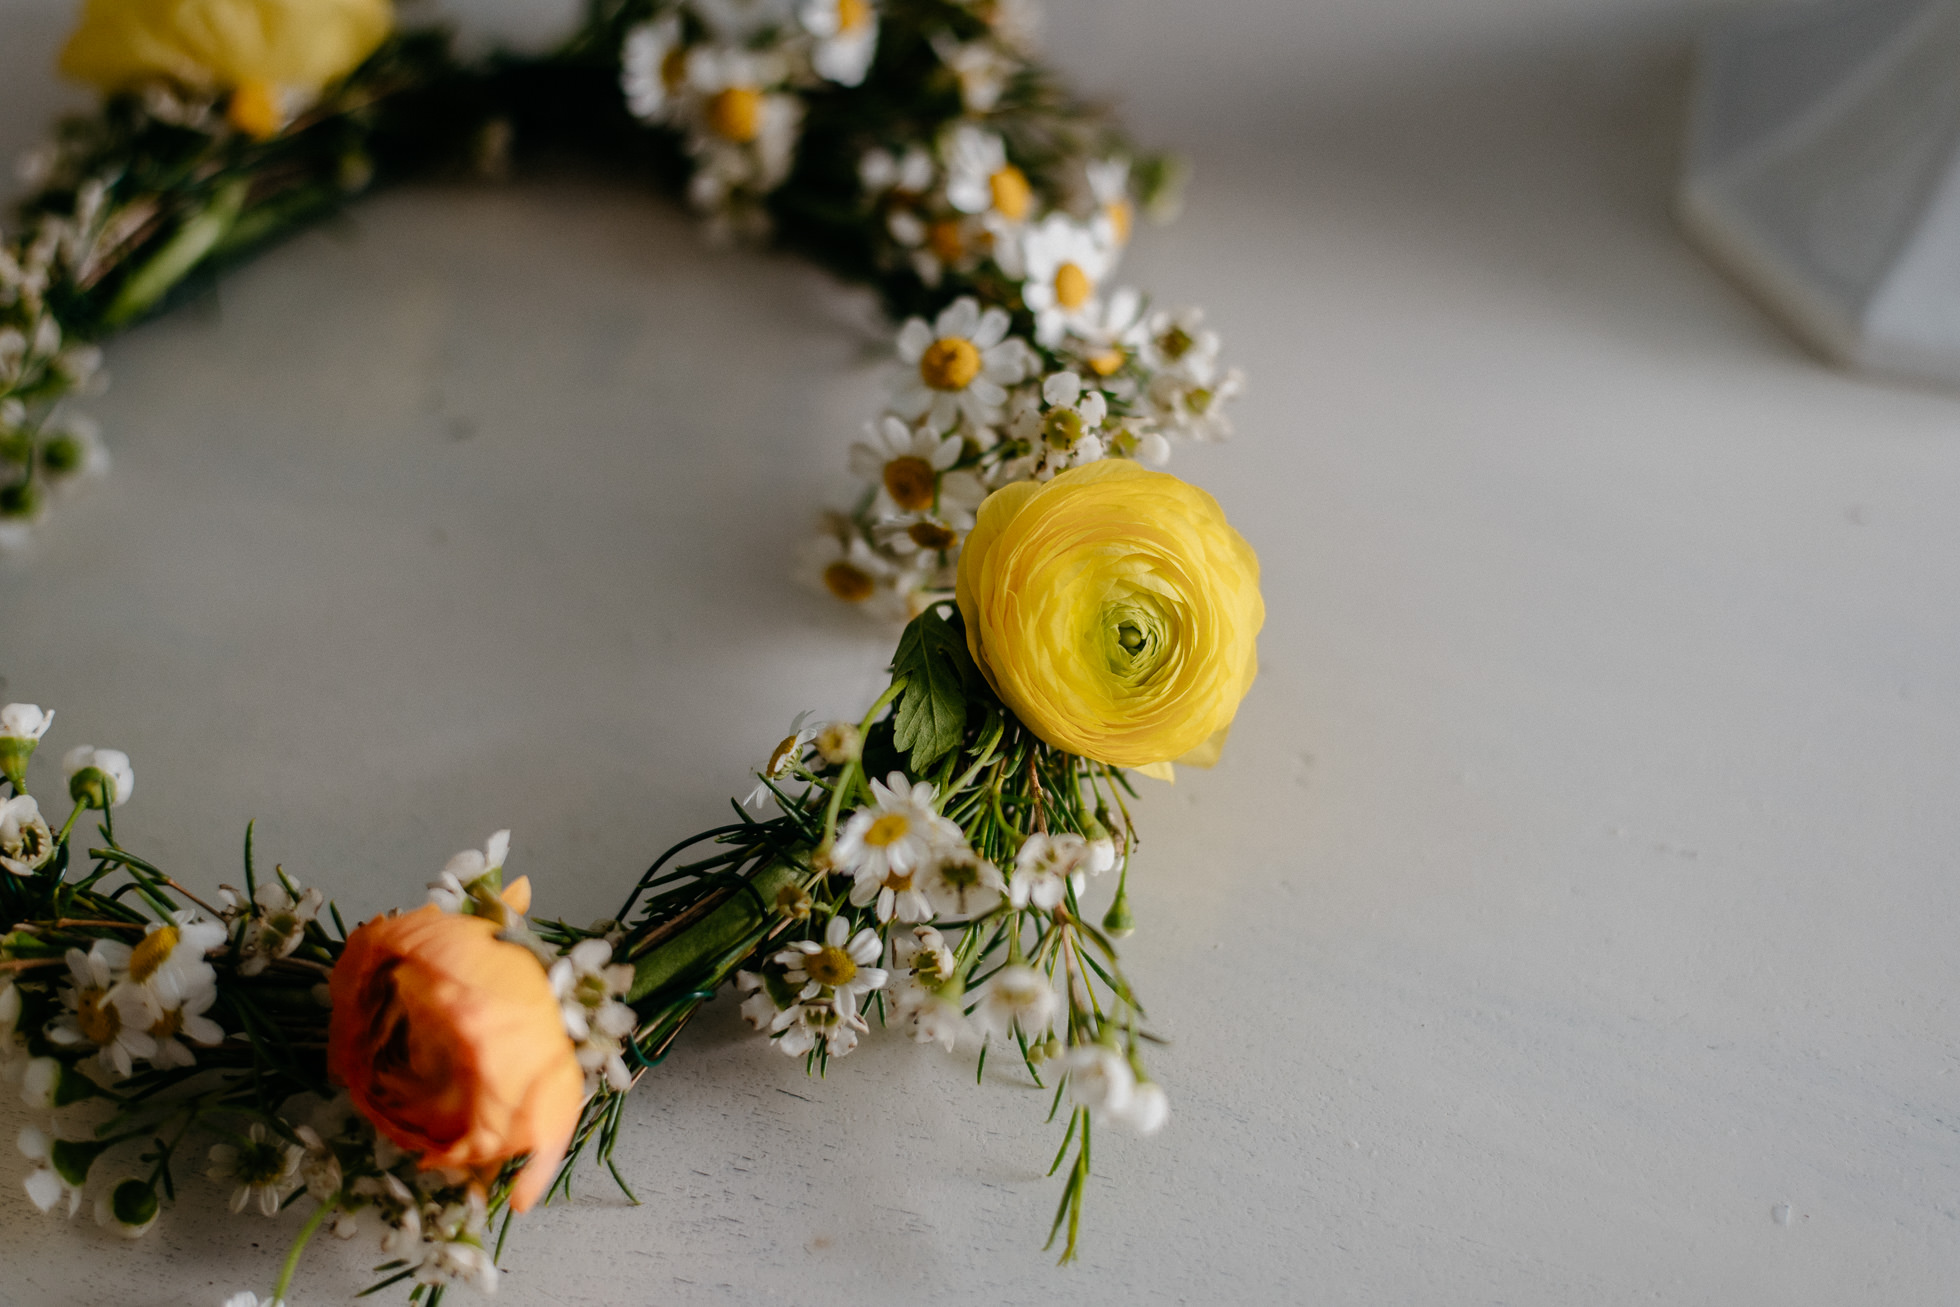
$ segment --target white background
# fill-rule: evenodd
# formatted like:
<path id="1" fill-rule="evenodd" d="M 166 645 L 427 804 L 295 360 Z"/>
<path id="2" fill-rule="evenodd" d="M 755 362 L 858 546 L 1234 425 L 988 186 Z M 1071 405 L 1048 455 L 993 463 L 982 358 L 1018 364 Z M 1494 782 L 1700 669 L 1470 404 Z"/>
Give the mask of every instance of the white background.
<path id="1" fill-rule="evenodd" d="M 1149 793 L 1130 962 L 1171 1045 L 1155 1061 L 1176 1105 L 1161 1137 L 1099 1136 L 1081 1265 L 1057 1272 L 1038 1249 L 1057 1188 L 1040 1174 L 1058 1140 L 1022 1081 L 881 1037 L 814 1083 L 715 1004 L 637 1096 L 619 1161 L 645 1202 L 628 1208 L 599 1176 L 518 1231 L 503 1303 L 965 1302 L 1922 1304 L 1949 1301 L 1960 1276 L 1960 1096 L 1952 1001 L 1960 975 L 1960 400 L 1842 377 L 1804 358 L 1680 243 L 1665 209 L 1699 5 L 1531 0 L 1356 0 L 1311 4 L 1062 0 L 1050 26 L 1061 57 L 1199 164 L 1185 219 L 1139 237 L 1125 275 L 1169 301 L 1203 301 L 1252 380 L 1234 443 L 1178 456 L 1262 551 L 1269 611 L 1260 676 L 1222 766 Z M 549 176 L 512 187 L 417 188 L 380 197 L 229 279 L 217 297 L 117 341 L 101 417 L 118 462 L 113 477 L 58 513 L 33 558 L 0 567 L 3 693 L 59 708 L 50 753 L 84 740 L 129 750 L 139 781 L 118 830 L 190 881 L 234 880 L 244 821 L 258 818 L 261 855 L 336 891 L 350 916 L 413 900 L 448 854 L 507 824 L 545 912 L 599 916 L 656 848 L 719 817 L 797 710 L 853 715 L 875 690 L 890 641 L 793 586 L 784 559 L 818 507 L 849 497 L 843 451 L 881 386 L 863 303 L 788 260 L 702 251 L 683 217 L 627 186 Z M 188 1201 L 133 1247 L 0 1194 L 0 1274 L 13 1304 L 214 1304 L 235 1288 L 264 1289 L 293 1224 L 223 1216 L 221 1190 L 191 1176 Z M 0 0 L 0 147 L 27 145 L 63 94 L 45 73 L 68 18 L 51 0 Z M 301 1303 L 345 1301 L 375 1256 L 368 1238 L 311 1252 Z"/>

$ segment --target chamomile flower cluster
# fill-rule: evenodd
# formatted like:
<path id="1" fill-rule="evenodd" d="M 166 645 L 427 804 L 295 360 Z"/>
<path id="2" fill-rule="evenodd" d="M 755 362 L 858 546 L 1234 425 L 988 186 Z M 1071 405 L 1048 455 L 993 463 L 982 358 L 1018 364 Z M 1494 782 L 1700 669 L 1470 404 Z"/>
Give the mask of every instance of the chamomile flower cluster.
<path id="1" fill-rule="evenodd" d="M 1162 466 L 1176 440 L 1211 441 L 1230 433 L 1225 408 L 1242 387 L 1241 374 L 1218 364 L 1219 341 L 1196 309 L 1148 311 L 1137 291 L 1119 288 L 1104 298 L 1096 288 L 1115 258 L 1107 237 L 1064 216 L 1050 216 L 1023 243 L 1027 274 L 1016 306 L 986 305 L 976 296 L 960 296 L 934 316 L 906 319 L 894 341 L 897 366 L 887 408 L 850 448 L 849 467 L 866 488 L 855 513 L 829 515 L 805 555 L 805 577 L 833 597 L 880 618 L 906 620 L 951 591 L 959 553 L 982 501 L 1000 487 L 1020 481 L 1045 482 L 1061 472 L 1114 457 Z M 1033 324 L 1030 335 L 1015 334 L 1016 320 Z"/>
<path id="2" fill-rule="evenodd" d="M 630 28 L 621 44 L 620 83 L 628 111 L 640 120 L 676 130 L 692 165 L 687 197 L 716 237 L 759 237 L 770 230 L 764 201 L 791 173 L 805 111 L 803 94 L 823 85 L 855 87 L 864 81 L 878 49 L 879 15 L 873 0 L 680 0 Z"/>

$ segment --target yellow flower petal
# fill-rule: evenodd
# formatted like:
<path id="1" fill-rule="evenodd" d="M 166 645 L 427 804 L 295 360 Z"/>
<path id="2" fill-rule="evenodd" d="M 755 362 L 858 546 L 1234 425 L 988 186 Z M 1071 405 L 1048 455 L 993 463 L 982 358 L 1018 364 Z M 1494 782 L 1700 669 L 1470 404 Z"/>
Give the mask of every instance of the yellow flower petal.
<path id="1" fill-rule="evenodd" d="M 1044 485 L 1016 482 L 985 501 L 962 555 L 956 591 L 976 663 L 1010 709 L 1046 743 L 1101 761 L 1139 769 L 1178 760 L 1205 767 L 1215 762 L 1238 704 L 1256 674 L 1255 640 L 1264 618 L 1256 557 L 1210 496 L 1167 474 L 1148 471 L 1127 460 L 1106 460 L 1063 473 Z"/>

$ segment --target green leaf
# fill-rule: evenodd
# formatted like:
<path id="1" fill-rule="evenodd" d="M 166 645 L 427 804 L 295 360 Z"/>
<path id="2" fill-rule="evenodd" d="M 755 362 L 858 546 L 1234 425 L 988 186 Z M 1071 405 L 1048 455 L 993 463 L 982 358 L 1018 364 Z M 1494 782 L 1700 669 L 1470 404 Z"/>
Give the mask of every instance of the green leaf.
<path id="1" fill-rule="evenodd" d="M 906 683 L 894 717 L 894 742 L 899 750 L 910 753 L 910 765 L 915 775 L 963 743 L 967 717 L 968 687 L 978 683 L 980 675 L 970 656 L 962 632 L 942 616 L 938 608 L 930 608 L 905 628 L 892 664 L 894 677 Z"/>

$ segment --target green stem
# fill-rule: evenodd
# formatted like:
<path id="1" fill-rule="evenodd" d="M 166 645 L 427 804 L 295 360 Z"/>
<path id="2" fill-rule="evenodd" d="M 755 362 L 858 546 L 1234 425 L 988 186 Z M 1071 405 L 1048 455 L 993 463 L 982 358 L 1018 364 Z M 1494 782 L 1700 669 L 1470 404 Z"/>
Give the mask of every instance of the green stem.
<path id="1" fill-rule="evenodd" d="M 211 252 L 241 215 L 250 181 L 241 177 L 220 187 L 206 206 L 186 219 L 174 234 L 147 262 L 131 273 L 103 317 L 104 328 L 112 329 L 124 325 L 149 310 Z"/>
<path id="2" fill-rule="evenodd" d="M 339 1205 L 338 1195 L 333 1199 L 319 1204 L 298 1233 L 288 1253 L 272 1293 L 272 1302 L 276 1304 L 284 1301 L 304 1248 L 326 1219 Z"/>
<path id="3" fill-rule="evenodd" d="M 765 906 L 772 903 L 780 890 L 798 880 L 802 872 L 792 864 L 776 861 L 757 873 L 750 882 L 756 897 L 744 892 L 736 893 L 701 920 L 636 960 L 634 979 L 626 1000 L 632 1004 L 697 971 L 708 961 L 736 949 L 741 942 L 767 920 L 767 912 L 757 909 L 757 896 Z"/>

